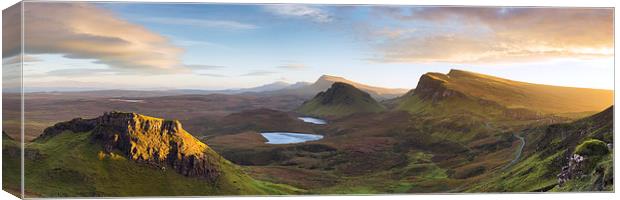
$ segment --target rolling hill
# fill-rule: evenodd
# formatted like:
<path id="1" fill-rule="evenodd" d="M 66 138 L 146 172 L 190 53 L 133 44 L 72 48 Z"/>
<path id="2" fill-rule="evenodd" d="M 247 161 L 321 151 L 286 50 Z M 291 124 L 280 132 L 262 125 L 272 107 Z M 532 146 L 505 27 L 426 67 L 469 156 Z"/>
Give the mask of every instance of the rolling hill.
<path id="1" fill-rule="evenodd" d="M 296 111 L 303 114 L 313 116 L 343 116 L 355 113 L 371 113 L 383 111 L 385 108 L 375 100 L 367 93 L 349 84 L 340 82 L 336 82 L 327 90 L 323 92 L 319 92 L 314 98 L 303 103 Z"/>
<path id="2" fill-rule="evenodd" d="M 262 194 L 285 194 L 301 192 L 300 190 L 284 185 L 274 184 L 253 179 L 238 166 L 233 164 L 185 131 L 177 120 L 165 120 L 133 113 L 112 112 L 93 119 L 83 119 L 79 118 L 57 124 L 46 129 L 42 135 L 30 143 L 26 144 L 25 175 L 26 193 L 33 196 L 50 197 L 56 196 L 69 197 L 80 197 L 103 196 L 107 197 L 126 196 L 159 196 L 182 195 L 186 196 L 209 195 Z M 12 168 L 4 172 L 12 174 Z M 11 148 L 4 144 L 2 148 Z"/>
<path id="3" fill-rule="evenodd" d="M 335 83 L 338 82 L 345 83 L 353 86 L 371 95 L 372 97 L 380 100 L 394 98 L 402 95 L 406 93 L 408 89 L 388 88 L 384 88 L 372 86 L 367 85 L 359 83 L 340 77 L 327 75 L 323 75 L 315 82 L 311 84 L 307 85 L 299 85 L 296 87 L 273 91 L 267 94 L 288 94 L 293 95 L 308 96 L 310 97 L 322 91 L 325 91 Z"/>
<path id="4" fill-rule="evenodd" d="M 504 114 L 534 117 L 542 115 L 553 115 L 574 118 L 578 118 L 601 111 L 613 104 L 613 91 L 609 90 L 566 87 L 535 84 L 509 80 L 492 76 L 459 70 L 451 70 L 448 74 L 434 73 L 426 73 L 420 79 L 416 88 L 400 98 L 397 108 L 414 112 L 419 112 L 426 108 L 428 104 L 439 105 L 446 101 L 453 101 L 462 108 L 466 108 L 470 111 L 475 110 L 486 109 L 487 111 L 478 113 L 482 114 L 492 112 L 504 112 Z M 498 109 L 489 110 L 490 106 Z"/>

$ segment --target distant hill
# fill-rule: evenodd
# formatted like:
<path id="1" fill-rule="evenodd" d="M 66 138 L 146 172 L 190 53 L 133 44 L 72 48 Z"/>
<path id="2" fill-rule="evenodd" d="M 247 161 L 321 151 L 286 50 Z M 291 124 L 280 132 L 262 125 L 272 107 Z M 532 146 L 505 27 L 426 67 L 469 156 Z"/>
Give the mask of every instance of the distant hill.
<path id="1" fill-rule="evenodd" d="M 312 99 L 303 103 L 296 111 L 306 115 L 317 116 L 343 116 L 355 113 L 374 112 L 379 112 L 385 110 L 385 108 L 375 100 L 367 93 L 349 84 L 340 82 L 337 82 L 332 84 L 330 88 L 324 92 L 320 92 Z"/>
<path id="2" fill-rule="evenodd" d="M 382 100 L 398 97 L 406 93 L 409 89 L 391 88 L 384 88 L 371 86 L 348 80 L 344 78 L 335 76 L 323 75 L 315 83 L 303 82 L 290 83 L 279 81 L 254 87 L 216 90 L 196 89 L 161 89 L 139 90 L 111 89 L 106 89 L 84 88 L 79 89 L 57 88 L 29 88 L 27 92 L 31 94 L 49 94 L 70 96 L 83 97 L 103 98 L 118 97 L 126 97 L 139 98 L 184 95 L 232 94 L 269 95 L 292 95 L 310 98 L 319 92 L 327 90 L 334 82 L 343 82 L 354 86 L 368 93 L 375 99 Z"/>
<path id="3" fill-rule="evenodd" d="M 374 98 L 380 100 L 394 98 L 400 96 L 404 94 L 408 91 L 407 89 L 391 88 L 384 88 L 371 86 L 363 84 L 348 80 L 344 78 L 335 76 L 323 75 L 315 82 L 311 84 L 293 88 L 287 88 L 270 92 L 270 94 L 288 94 L 306 96 L 312 96 L 322 91 L 325 91 L 335 83 L 338 82 L 345 83 L 353 86 L 369 94 Z"/>
<path id="4" fill-rule="evenodd" d="M 445 101 L 455 101 L 455 99 L 469 99 L 468 103 L 460 100 L 460 106 L 470 109 L 475 108 L 484 109 L 490 105 L 502 107 L 510 110 L 513 114 L 524 113 L 550 114 L 574 118 L 598 112 L 613 104 L 613 91 L 609 90 L 594 89 L 554 86 L 528 83 L 510 80 L 487 75 L 459 70 L 451 70 L 448 74 L 434 73 L 424 74 L 420 79 L 417 87 L 399 99 L 398 108 L 415 112 L 423 110 L 426 104 L 438 105 Z"/>
<path id="5" fill-rule="evenodd" d="M 291 86 L 291 84 L 286 82 L 278 81 L 273 83 L 262 85 L 257 87 L 245 89 L 241 89 L 241 91 L 251 91 L 256 92 L 269 91 L 282 89 L 287 87 Z"/>
<path id="6" fill-rule="evenodd" d="M 250 88 L 247 88 L 235 90 L 230 90 L 230 93 L 237 93 L 258 92 L 266 92 L 279 90 L 286 89 L 293 89 L 298 88 L 309 85 L 311 84 L 306 82 L 289 83 L 281 81 L 276 82 L 259 86 Z"/>
<path id="7" fill-rule="evenodd" d="M 285 194 L 299 191 L 295 188 L 255 180 L 238 167 L 222 157 L 208 146 L 192 136 L 183 129 L 179 121 L 161 119 L 133 113 L 112 112 L 93 119 L 83 119 L 79 118 L 57 124 L 46 129 L 42 135 L 26 146 L 27 157 L 24 165 L 28 172 L 25 177 L 29 181 L 26 193 L 44 197 L 55 196 L 69 197 L 75 196 L 162 196 L 183 195 L 187 196 L 237 194 Z M 3 148 L 12 148 L 3 144 Z"/>

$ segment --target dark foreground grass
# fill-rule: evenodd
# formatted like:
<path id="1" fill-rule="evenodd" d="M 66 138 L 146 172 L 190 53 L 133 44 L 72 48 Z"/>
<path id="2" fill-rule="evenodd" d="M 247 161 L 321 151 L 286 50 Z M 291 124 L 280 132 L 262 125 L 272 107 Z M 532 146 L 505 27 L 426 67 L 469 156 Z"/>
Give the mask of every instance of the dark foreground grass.
<path id="1" fill-rule="evenodd" d="M 21 154 L 20 147 L 19 143 L 14 140 L 7 135 L 3 134 L 2 143 L 3 148 L 2 161 L 2 173 L 3 171 L 2 180 L 2 189 L 16 196 L 21 196 L 20 190 L 21 186 L 21 164 L 20 160 Z"/>

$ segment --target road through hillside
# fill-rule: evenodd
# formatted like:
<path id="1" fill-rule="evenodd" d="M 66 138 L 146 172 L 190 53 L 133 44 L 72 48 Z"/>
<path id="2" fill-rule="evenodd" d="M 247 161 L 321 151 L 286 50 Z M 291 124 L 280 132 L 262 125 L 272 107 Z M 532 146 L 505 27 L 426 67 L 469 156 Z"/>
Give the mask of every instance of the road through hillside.
<path id="1" fill-rule="evenodd" d="M 516 152 L 515 158 L 507 165 L 503 168 L 505 169 L 513 165 L 518 162 L 522 154 L 522 152 L 524 148 L 526 143 L 525 138 L 516 134 L 513 134 L 513 136 L 517 138 L 521 141 L 521 145 L 519 147 Z"/>

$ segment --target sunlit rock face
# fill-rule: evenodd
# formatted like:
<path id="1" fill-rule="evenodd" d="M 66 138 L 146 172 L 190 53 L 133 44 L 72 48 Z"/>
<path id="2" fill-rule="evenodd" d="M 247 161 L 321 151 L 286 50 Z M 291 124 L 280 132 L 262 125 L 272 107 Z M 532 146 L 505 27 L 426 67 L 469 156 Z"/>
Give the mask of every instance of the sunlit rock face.
<path id="1" fill-rule="evenodd" d="M 419 95 L 418 96 L 423 99 L 430 100 L 434 102 L 445 99 L 452 96 L 465 96 L 460 93 L 456 91 L 450 89 L 444 85 L 449 79 L 448 75 L 437 73 L 428 73 L 423 75 L 422 75 L 415 90 L 413 94 Z"/>
<path id="2" fill-rule="evenodd" d="M 94 143 L 101 144 L 105 153 L 119 152 L 128 158 L 137 162 L 152 165 L 163 169 L 167 166 L 186 176 L 199 177 L 215 180 L 219 177 L 221 171 L 219 164 L 224 159 L 206 145 L 195 138 L 184 130 L 180 122 L 176 120 L 166 120 L 133 113 L 112 112 L 93 119 L 82 119 L 78 118 L 67 122 L 61 122 L 47 129 L 37 140 L 45 139 L 66 131 L 77 132 L 83 132 L 92 131 L 91 139 Z"/>

